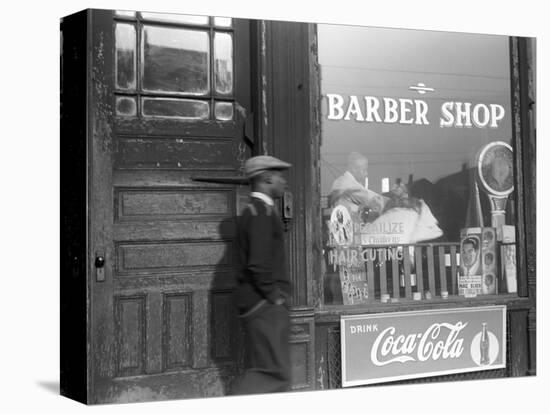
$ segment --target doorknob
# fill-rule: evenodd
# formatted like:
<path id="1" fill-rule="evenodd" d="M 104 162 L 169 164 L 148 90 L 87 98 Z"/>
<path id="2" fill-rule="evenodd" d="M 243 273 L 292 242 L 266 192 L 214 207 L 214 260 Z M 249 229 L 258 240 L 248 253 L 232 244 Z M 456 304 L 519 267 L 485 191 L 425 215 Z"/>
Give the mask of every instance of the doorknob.
<path id="1" fill-rule="evenodd" d="M 105 259 L 103 254 L 97 254 L 95 260 L 96 276 L 96 280 L 97 282 L 101 282 L 105 281 L 105 270 L 104 272 Z"/>

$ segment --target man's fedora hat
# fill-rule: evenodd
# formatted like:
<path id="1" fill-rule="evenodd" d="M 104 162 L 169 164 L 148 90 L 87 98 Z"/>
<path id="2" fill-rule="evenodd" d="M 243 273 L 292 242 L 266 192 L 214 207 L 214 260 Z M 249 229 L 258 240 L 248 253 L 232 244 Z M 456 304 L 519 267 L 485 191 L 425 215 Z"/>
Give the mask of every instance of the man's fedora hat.
<path id="1" fill-rule="evenodd" d="M 291 164 L 274 157 L 265 155 L 251 157 L 247 160 L 244 165 L 244 171 L 247 178 L 249 179 L 267 170 L 285 170 L 291 167 Z"/>

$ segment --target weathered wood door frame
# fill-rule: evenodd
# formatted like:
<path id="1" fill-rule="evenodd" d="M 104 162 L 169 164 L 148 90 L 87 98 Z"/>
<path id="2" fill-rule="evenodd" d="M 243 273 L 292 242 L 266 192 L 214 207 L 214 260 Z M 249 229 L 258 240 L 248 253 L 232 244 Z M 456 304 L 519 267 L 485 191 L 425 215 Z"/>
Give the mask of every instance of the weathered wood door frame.
<path id="1" fill-rule="evenodd" d="M 320 264 L 315 258 L 315 252 L 320 246 L 316 243 L 319 217 L 317 213 L 319 200 L 312 198 L 311 186 L 317 173 L 318 129 L 318 76 L 316 64 L 316 40 L 315 25 L 295 22 L 261 21 L 255 25 L 256 34 L 257 68 L 258 75 L 256 92 L 260 98 L 254 101 L 258 136 L 258 153 L 269 153 L 291 163 L 292 167 L 287 174 L 289 189 L 293 195 L 293 214 L 287 226 L 285 242 L 289 273 L 292 285 L 291 310 L 291 347 L 293 390 L 311 390 L 316 388 L 315 355 L 315 334 L 314 311 L 315 294 L 314 275 Z M 287 206 L 280 205 L 281 211 Z"/>

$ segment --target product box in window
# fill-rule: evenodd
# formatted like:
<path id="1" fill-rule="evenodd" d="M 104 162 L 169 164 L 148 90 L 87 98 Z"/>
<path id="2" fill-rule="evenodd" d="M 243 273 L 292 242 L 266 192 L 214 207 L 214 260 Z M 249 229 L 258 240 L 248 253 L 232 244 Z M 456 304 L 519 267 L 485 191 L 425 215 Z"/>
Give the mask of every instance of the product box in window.
<path id="1" fill-rule="evenodd" d="M 503 244 L 501 249 L 502 272 L 501 274 L 505 276 L 506 284 L 507 293 L 517 293 L 516 262 L 516 256 L 515 233 L 515 226 L 507 225 L 502 226 L 503 238 Z"/>
<path id="2" fill-rule="evenodd" d="M 491 227 L 473 227 L 461 229 L 460 246 L 460 273 L 458 279 L 459 294 L 468 297 L 472 297 L 481 294 L 497 294 L 497 282 L 496 229 Z"/>
<path id="3" fill-rule="evenodd" d="M 481 260 L 483 281 L 482 286 L 482 294 L 497 294 L 497 246 L 496 229 L 492 227 L 482 228 Z"/>
<path id="4" fill-rule="evenodd" d="M 460 237 L 460 273 L 458 276 L 458 294 L 466 297 L 474 297 L 482 293 L 482 269 L 480 257 L 481 241 L 481 228 L 467 228 L 461 230 Z"/>

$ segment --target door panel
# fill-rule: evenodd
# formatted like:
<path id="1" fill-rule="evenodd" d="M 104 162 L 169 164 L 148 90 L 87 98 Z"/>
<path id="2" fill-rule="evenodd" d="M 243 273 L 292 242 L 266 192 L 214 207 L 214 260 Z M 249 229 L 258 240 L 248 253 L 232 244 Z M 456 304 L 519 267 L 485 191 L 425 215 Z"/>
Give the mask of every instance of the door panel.
<path id="1" fill-rule="evenodd" d="M 242 142 L 242 120 L 236 116 L 232 121 L 203 121 L 117 116 L 113 110 L 115 99 L 113 53 L 115 20 L 110 12 L 93 10 L 92 87 L 91 109 L 92 165 L 92 228 L 91 235 L 92 251 L 101 251 L 106 255 L 105 282 L 92 281 L 92 352 L 94 356 L 92 385 L 94 402 L 140 401 L 158 399 L 200 397 L 225 394 L 242 358 L 240 328 L 232 308 L 231 293 L 235 273 L 234 246 L 237 189 L 234 185 L 193 182 L 192 174 L 236 175 L 248 153 Z M 234 101 L 246 109 L 250 107 L 249 76 L 247 65 L 238 65 L 236 73 Z M 235 56 L 249 53 L 247 23 L 235 21 Z"/>

